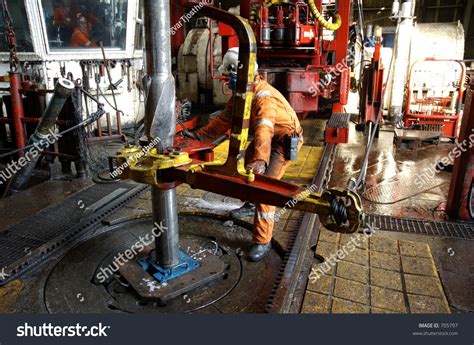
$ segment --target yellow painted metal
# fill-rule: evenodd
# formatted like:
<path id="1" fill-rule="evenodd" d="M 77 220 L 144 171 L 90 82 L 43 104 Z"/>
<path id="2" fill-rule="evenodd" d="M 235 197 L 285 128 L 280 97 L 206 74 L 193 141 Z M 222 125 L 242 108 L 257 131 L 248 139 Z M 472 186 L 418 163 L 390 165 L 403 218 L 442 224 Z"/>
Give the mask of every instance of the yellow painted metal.
<path id="1" fill-rule="evenodd" d="M 303 197 L 295 204 L 294 209 L 306 212 L 318 214 L 321 222 L 325 228 L 331 231 L 339 233 L 352 233 L 356 232 L 361 224 L 363 224 L 364 216 L 362 201 L 358 195 L 350 191 L 337 188 L 333 188 L 322 193 L 316 192 Z M 345 224 L 337 224 L 332 213 L 331 201 L 334 197 L 345 205 L 347 212 L 347 220 Z"/>
<path id="2" fill-rule="evenodd" d="M 154 185 L 159 185 L 160 181 L 158 179 L 157 175 L 160 170 L 172 168 L 190 164 L 192 161 L 187 152 L 176 152 L 176 151 L 164 154 L 159 154 L 155 148 L 151 149 L 148 153 L 138 146 L 133 146 L 131 147 L 126 147 L 119 150 L 116 155 L 117 166 L 117 170 L 123 172 L 118 174 L 119 178 L 124 179 L 130 179 L 139 183 Z"/>
<path id="3" fill-rule="evenodd" d="M 253 98 L 253 84 L 255 77 L 255 67 L 257 58 L 256 49 L 256 40 L 252 28 L 244 18 L 237 16 L 242 26 L 245 30 L 249 46 L 251 47 L 247 64 L 239 66 L 239 70 L 243 71 L 247 71 L 247 75 L 238 74 L 238 84 L 244 80 L 248 81 L 245 92 L 237 91 L 234 96 L 234 105 L 230 141 L 228 154 L 225 163 L 220 165 L 213 162 L 208 164 L 204 164 L 204 170 L 211 172 L 218 172 L 229 176 L 240 177 L 249 182 L 254 181 L 255 177 L 252 171 L 246 169 L 244 160 L 248 137 L 248 124 L 250 121 Z M 246 61 L 244 59 L 239 56 L 239 61 Z"/>

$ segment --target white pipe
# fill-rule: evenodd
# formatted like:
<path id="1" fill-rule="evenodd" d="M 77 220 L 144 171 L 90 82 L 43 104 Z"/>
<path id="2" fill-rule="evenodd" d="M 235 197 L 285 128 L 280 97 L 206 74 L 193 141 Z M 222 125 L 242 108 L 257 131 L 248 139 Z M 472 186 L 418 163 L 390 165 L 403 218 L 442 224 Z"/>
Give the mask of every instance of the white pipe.
<path id="1" fill-rule="evenodd" d="M 405 86 L 409 67 L 411 42 L 413 30 L 415 7 L 415 0 L 405 2 L 401 5 L 401 9 L 399 13 L 399 18 L 400 22 L 395 40 L 395 51 L 394 49 L 395 59 L 391 95 L 389 105 L 389 118 L 394 122 L 398 122 L 402 115 L 402 111 L 403 107 Z"/>

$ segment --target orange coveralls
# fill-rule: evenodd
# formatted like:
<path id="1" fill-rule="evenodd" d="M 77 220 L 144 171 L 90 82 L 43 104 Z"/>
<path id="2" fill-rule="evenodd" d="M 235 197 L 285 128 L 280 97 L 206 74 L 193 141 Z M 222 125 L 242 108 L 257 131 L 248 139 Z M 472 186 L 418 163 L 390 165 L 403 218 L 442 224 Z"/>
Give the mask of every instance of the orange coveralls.
<path id="1" fill-rule="evenodd" d="M 285 139 L 295 133 L 300 134 L 299 150 L 303 144 L 302 128 L 296 114 L 282 94 L 261 77 L 257 76 L 254 83 L 254 95 L 251 113 L 250 124 L 254 131 L 254 139 L 247 149 L 245 160 L 247 165 L 259 160 L 265 161 L 267 167 L 265 175 L 272 178 L 281 179 L 291 162 L 285 158 L 286 146 Z M 254 221 L 253 242 L 259 244 L 265 244 L 271 241 L 274 224 L 275 207 L 270 205 L 257 204 Z M 212 141 L 222 135 L 231 128 L 231 122 L 233 98 L 227 104 L 224 112 L 215 118 L 205 127 L 197 131 L 198 136 L 204 140 Z"/>
<path id="2" fill-rule="evenodd" d="M 74 30 L 70 40 L 70 47 L 76 48 L 83 47 L 96 47 L 96 45 L 92 42 L 90 40 L 89 35 L 90 37 L 90 29 L 88 29 L 86 33 L 82 31 L 81 31 L 79 27 L 76 27 Z M 90 45 L 86 46 L 87 42 L 91 42 Z"/>

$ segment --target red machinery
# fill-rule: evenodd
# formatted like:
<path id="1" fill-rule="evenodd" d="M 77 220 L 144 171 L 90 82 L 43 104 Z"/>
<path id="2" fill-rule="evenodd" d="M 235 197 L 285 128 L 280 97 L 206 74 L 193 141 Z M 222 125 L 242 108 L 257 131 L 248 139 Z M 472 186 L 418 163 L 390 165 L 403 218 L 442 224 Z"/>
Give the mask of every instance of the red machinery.
<path id="1" fill-rule="evenodd" d="M 432 58 L 428 58 L 417 61 L 413 64 L 410 71 L 407 95 L 405 117 L 405 126 L 410 126 L 417 125 L 423 128 L 436 129 L 442 132 L 443 136 L 453 139 L 457 138 L 458 125 L 460 118 L 464 92 L 463 88 L 466 77 L 466 68 L 463 62 L 451 60 L 439 60 Z M 460 68 L 459 79 L 437 87 L 427 84 L 430 83 L 440 82 L 442 77 L 438 77 L 430 73 L 424 80 L 418 76 L 415 78 L 416 73 L 424 73 L 434 71 L 440 71 L 444 66 L 450 63 L 455 64 L 459 64 Z M 436 63 L 437 67 L 420 69 L 415 68 L 424 63 L 432 64 Z M 420 85 L 415 85 L 414 80 L 419 82 L 422 80 Z"/>
<path id="2" fill-rule="evenodd" d="M 350 72 L 347 63 L 347 57 L 350 16 L 352 0 L 341 0 L 331 9 L 333 21 L 332 23 L 325 19 L 321 0 L 295 0 L 291 1 L 275 0 L 241 0 L 241 15 L 249 19 L 255 34 L 258 48 L 257 53 L 260 71 L 272 85 L 285 95 L 293 108 L 301 118 L 305 118 L 309 112 L 319 111 L 321 98 L 328 100 L 332 103 L 332 112 L 343 112 L 343 108 L 348 100 L 350 77 Z M 230 47 L 238 46 L 237 37 L 230 27 L 219 23 L 219 32 L 223 39 L 223 52 Z M 329 6 L 325 7 L 329 13 Z"/>
<path id="3" fill-rule="evenodd" d="M 370 124 L 375 125 L 379 114 L 383 108 L 384 86 L 384 67 L 381 56 L 382 42 L 382 33 L 380 31 L 374 35 L 375 41 L 375 47 L 371 63 L 364 69 L 362 88 L 360 92 L 360 99 L 359 110 L 360 108 L 358 129 L 363 130 L 367 136 L 370 128 Z M 380 123 L 384 120 L 380 115 Z"/>
<path id="4" fill-rule="evenodd" d="M 455 159 L 453 173 L 448 197 L 447 208 L 447 212 L 450 218 L 470 221 L 474 220 L 474 128 L 474 84 L 472 81 L 470 87 L 467 91 L 467 94 L 461 126 L 458 140 L 459 144 L 452 152 L 459 151 L 459 156 Z"/>

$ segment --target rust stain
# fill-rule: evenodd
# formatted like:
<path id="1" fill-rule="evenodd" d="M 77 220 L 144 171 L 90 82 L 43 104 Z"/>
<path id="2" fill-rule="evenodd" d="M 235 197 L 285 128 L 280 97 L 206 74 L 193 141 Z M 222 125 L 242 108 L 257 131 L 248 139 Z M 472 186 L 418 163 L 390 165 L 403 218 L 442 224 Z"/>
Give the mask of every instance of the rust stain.
<path id="1" fill-rule="evenodd" d="M 25 285 L 22 281 L 17 279 L 0 288 L 0 313 L 9 313 L 14 312 L 14 306 L 19 296 Z"/>

